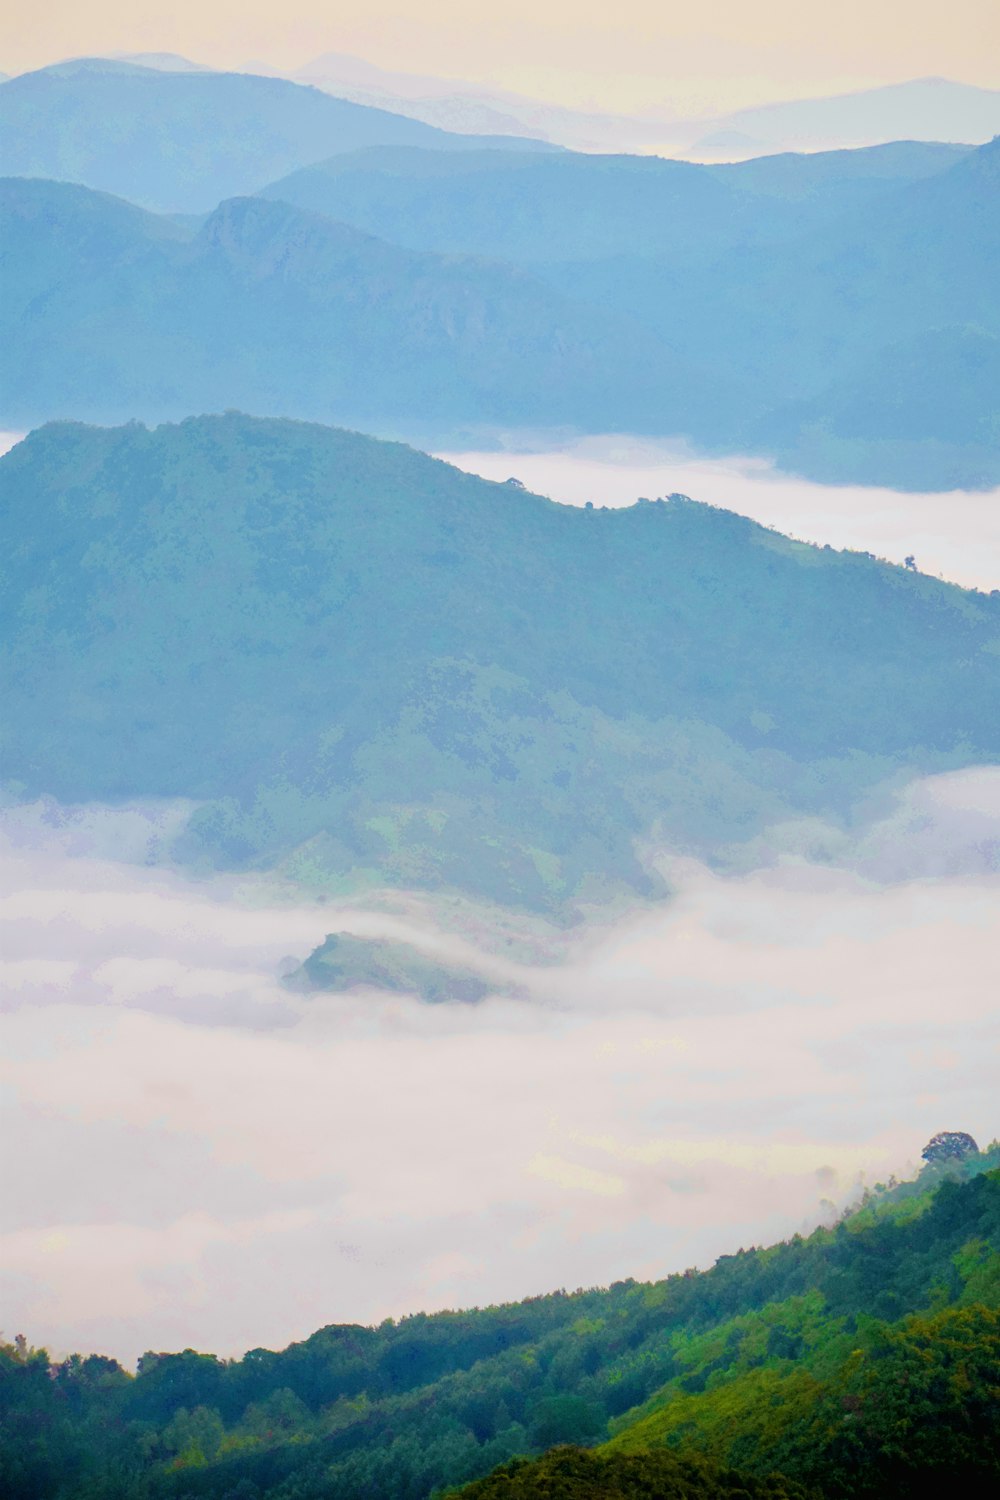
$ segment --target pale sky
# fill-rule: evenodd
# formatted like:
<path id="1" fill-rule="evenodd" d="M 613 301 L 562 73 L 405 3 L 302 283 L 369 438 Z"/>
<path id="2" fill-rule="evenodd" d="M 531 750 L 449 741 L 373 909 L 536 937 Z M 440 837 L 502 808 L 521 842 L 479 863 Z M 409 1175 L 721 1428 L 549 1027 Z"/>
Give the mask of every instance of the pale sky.
<path id="1" fill-rule="evenodd" d="M 325 51 L 349 52 L 391 69 L 440 74 L 500 86 L 569 104 L 625 111 L 672 104 L 679 113 L 713 113 L 778 98 L 803 97 L 934 75 L 990 87 L 1000 87 L 1000 5 L 991 0 L 844 0 L 837 6 L 792 0 L 704 0 L 698 7 L 672 0 L 623 0 L 613 7 L 590 0 L 515 0 L 477 13 L 461 0 L 292 0 L 278 8 L 269 0 L 177 0 L 167 8 L 158 0 L 44 0 L 43 5 L 11 9 L 0 52 L 0 70 L 18 73 L 68 56 L 126 51 L 173 51 L 215 66 L 236 68 L 255 58 L 282 70 L 298 67 Z"/>

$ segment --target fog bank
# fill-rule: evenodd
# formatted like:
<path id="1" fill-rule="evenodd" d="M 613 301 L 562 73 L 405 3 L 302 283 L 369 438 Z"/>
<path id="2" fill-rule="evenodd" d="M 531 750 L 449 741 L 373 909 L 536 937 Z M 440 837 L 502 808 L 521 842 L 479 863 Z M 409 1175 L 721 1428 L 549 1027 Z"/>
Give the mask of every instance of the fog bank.
<path id="1" fill-rule="evenodd" d="M 774 829 L 747 853 L 745 873 L 725 877 L 661 851 L 673 899 L 550 938 L 547 964 L 506 964 L 527 998 L 438 1006 L 370 991 L 338 996 L 289 994 L 278 977 L 284 959 L 300 959 L 332 929 L 403 935 L 461 959 L 478 947 L 473 925 L 458 935 L 427 899 L 401 898 L 399 906 L 297 903 L 260 879 L 195 881 L 155 864 L 177 807 L 65 810 L 49 804 L 6 812 L 0 927 L 6 1012 L 0 1020 L 9 1141 L 2 1188 L 5 1327 L 58 1350 L 99 1348 L 130 1360 L 146 1348 L 197 1346 L 229 1355 L 261 1343 L 281 1345 L 330 1321 L 357 1321 L 675 1270 L 818 1223 L 867 1179 L 905 1172 L 938 1128 L 995 1134 L 1000 866 L 1000 767 L 921 780 L 852 836 L 808 822 Z"/>

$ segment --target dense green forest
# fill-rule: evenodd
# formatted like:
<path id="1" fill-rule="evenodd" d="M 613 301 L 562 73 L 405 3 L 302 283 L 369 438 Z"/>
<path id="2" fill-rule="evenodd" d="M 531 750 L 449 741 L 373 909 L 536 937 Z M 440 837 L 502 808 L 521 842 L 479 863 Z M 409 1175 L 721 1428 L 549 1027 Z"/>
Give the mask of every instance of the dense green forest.
<path id="1" fill-rule="evenodd" d="M 817 1494 L 780 1475 L 760 1477 L 719 1465 L 688 1452 L 682 1456 L 664 1448 L 639 1454 L 608 1453 L 564 1446 L 555 1448 L 539 1460 L 516 1459 L 459 1491 L 464 1500 L 572 1500 L 816 1500 Z"/>
<path id="2" fill-rule="evenodd" d="M 0 460 L 5 535 L 0 616 L 5 641 L 3 765 L 19 794 L 80 801 L 171 795 L 198 802 L 180 854 L 195 863 L 282 866 L 319 892 L 382 884 L 447 889 L 550 912 L 613 892 L 660 889 L 635 851 L 638 838 L 717 858 L 767 825 L 804 812 L 842 822 L 865 794 L 892 779 L 992 761 L 1000 754 L 1000 597 L 961 589 L 858 553 L 800 544 L 735 515 L 677 496 L 617 510 L 573 508 L 470 476 L 408 448 L 333 429 L 231 414 L 147 430 L 138 424 L 111 431 L 64 423 L 41 428 Z"/>
<path id="3" fill-rule="evenodd" d="M 817 1494 L 832 1500 L 918 1495 L 929 1479 L 957 1486 L 968 1496 L 993 1494 L 1000 1469 L 1000 1142 L 980 1153 L 928 1164 L 913 1183 L 880 1185 L 834 1226 L 763 1249 L 740 1249 L 705 1272 L 688 1271 L 655 1283 L 619 1282 L 607 1289 L 557 1292 L 510 1305 L 389 1320 L 378 1327 L 330 1326 L 279 1353 L 257 1348 L 235 1361 L 195 1352 L 145 1354 L 134 1376 L 99 1354 L 54 1361 L 19 1338 L 0 1358 L 3 1493 L 12 1500 L 256 1500 L 355 1500 L 362 1495 L 417 1500 L 480 1477 L 519 1458 L 568 1444 L 595 1452 L 551 1454 L 541 1468 L 515 1463 L 469 1493 L 475 1497 L 701 1496 L 746 1494 L 766 1500 Z"/>

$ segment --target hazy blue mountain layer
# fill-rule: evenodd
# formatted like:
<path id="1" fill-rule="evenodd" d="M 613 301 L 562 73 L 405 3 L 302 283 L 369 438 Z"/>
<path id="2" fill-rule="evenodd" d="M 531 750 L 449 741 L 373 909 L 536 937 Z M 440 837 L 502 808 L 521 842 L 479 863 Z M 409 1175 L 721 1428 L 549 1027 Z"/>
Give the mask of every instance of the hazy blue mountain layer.
<path id="1" fill-rule="evenodd" d="M 717 144 L 746 151 L 785 150 L 814 150 L 834 145 L 850 147 L 901 139 L 983 142 L 1000 132 L 1000 90 L 981 88 L 952 80 L 931 77 L 822 98 L 790 100 L 750 108 L 700 123 L 698 145 L 704 148 Z"/>
<path id="2" fill-rule="evenodd" d="M 359 1500 L 425 1500 L 504 1465 L 463 1492 L 472 1500 L 899 1500 L 946 1490 L 976 1500 L 992 1500 L 1000 1470 L 1000 1413 L 996 1399 L 1000 1330 L 1000 1144 L 958 1162 L 927 1166 L 915 1183 L 875 1190 L 866 1206 L 833 1226 L 763 1249 L 738 1249 L 705 1271 L 530 1298 L 519 1303 L 386 1320 L 379 1326 L 331 1325 L 279 1352 L 257 1347 L 235 1361 L 193 1351 L 145 1354 L 135 1376 L 100 1354 L 52 1361 L 44 1350 L 0 1344 L 0 1478 L 10 1500 Z M 553 1449 L 540 1461 L 515 1459 Z"/>
<path id="3" fill-rule="evenodd" d="M 307 418 L 452 444 L 481 429 L 521 427 L 684 436 L 708 450 L 762 453 L 813 477 L 929 490 L 1000 484 L 1000 387 L 994 377 L 995 341 L 1000 335 L 999 141 L 977 149 L 915 142 L 807 157 L 782 156 L 717 168 L 640 158 L 384 147 L 348 153 L 287 176 L 255 200 L 228 200 L 210 214 L 157 220 L 76 186 L 12 177 L 0 189 L 6 298 L 0 312 L 0 424 L 19 429 L 59 416 L 101 421 L 178 419 L 192 410 L 232 408 Z M 155 74 L 188 82 L 216 75 Z"/>
<path id="4" fill-rule="evenodd" d="M 871 484 L 902 485 L 910 489 L 989 486 L 1000 481 L 1000 336 L 968 323 L 916 333 L 864 356 L 810 400 L 789 403 L 765 417 L 756 433 L 749 427 L 753 442 L 779 453 L 786 463 L 822 480 L 851 482 L 861 475 Z"/>
<path id="5" fill-rule="evenodd" d="M 385 111 L 337 99 L 319 90 L 283 79 L 204 71 L 165 71 L 112 60 L 88 59 L 59 64 L 9 80 L 0 93 L 0 174 L 63 179 L 126 197 L 160 211 L 206 212 L 223 198 L 252 192 L 279 175 L 332 154 L 374 145 L 411 145 L 446 150 L 491 144 L 505 148 L 513 138 L 462 137 Z M 519 149 L 532 149 L 532 141 L 514 140 Z"/>
<path id="6" fill-rule="evenodd" d="M 787 240 L 867 205 L 892 188 L 938 174 L 962 159 L 972 148 L 931 143 L 901 142 L 867 150 L 776 156 L 728 166 L 704 166 L 652 157 L 480 151 L 460 154 L 407 147 L 374 147 L 304 167 L 263 189 L 263 195 L 328 215 L 410 248 L 501 257 L 534 265 L 620 256 L 670 256 L 672 263 L 701 263 L 733 247 Z"/>
<path id="7" fill-rule="evenodd" d="M 733 515 L 680 498 L 613 511 L 574 509 L 466 475 L 407 448 L 340 431 L 231 414 L 148 431 L 136 424 L 110 431 L 56 423 L 32 435 L 0 461 L 3 502 L 4 774 L 27 790 L 71 801 L 153 795 L 203 800 L 188 837 L 188 854 L 228 862 L 285 860 L 300 878 L 455 887 L 521 905 L 552 908 L 618 884 L 649 889 L 632 841 L 652 834 L 689 849 L 711 851 L 799 808 L 839 817 L 865 789 L 904 768 L 929 770 L 995 759 L 1000 751 L 1000 596 L 974 594 L 860 555 L 800 545 Z"/>
<path id="8" fill-rule="evenodd" d="M 0 183 L 0 233 L 7 294 L 0 309 L 0 422 L 19 429 L 56 415 L 98 420 L 178 418 L 193 409 L 233 408 L 367 426 L 407 422 L 535 424 L 684 430 L 712 425 L 720 384 L 677 362 L 661 342 L 620 316 L 573 302 L 516 266 L 409 251 L 288 205 L 255 198 L 226 201 L 195 232 L 79 186 L 9 178 Z"/>

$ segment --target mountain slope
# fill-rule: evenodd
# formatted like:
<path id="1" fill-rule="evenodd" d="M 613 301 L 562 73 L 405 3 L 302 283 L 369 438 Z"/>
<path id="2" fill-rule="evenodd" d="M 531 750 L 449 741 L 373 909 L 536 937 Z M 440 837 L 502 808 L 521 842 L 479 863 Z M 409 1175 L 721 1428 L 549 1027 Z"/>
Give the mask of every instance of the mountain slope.
<path id="1" fill-rule="evenodd" d="M 7 1493 L 15 1500 L 169 1500 L 351 1500 L 374 1493 L 386 1500 L 419 1500 L 508 1464 L 469 1490 L 470 1500 L 619 1497 L 623 1500 L 701 1500 L 709 1495 L 903 1499 L 920 1493 L 921 1476 L 980 1500 L 993 1494 L 1000 1465 L 1000 1419 L 994 1394 L 1000 1319 L 1000 1144 L 957 1164 L 927 1166 L 916 1183 L 877 1192 L 862 1211 L 808 1237 L 724 1256 L 707 1272 L 688 1271 L 654 1283 L 619 1282 L 607 1289 L 563 1291 L 502 1306 L 384 1321 L 378 1328 L 333 1324 L 280 1352 L 257 1348 L 232 1362 L 189 1351 L 145 1354 L 134 1377 L 100 1355 L 51 1363 L 44 1352 L 0 1345 L 0 1418 L 4 1422 Z M 538 1464 L 509 1461 L 560 1444 L 597 1443 L 616 1434 L 589 1455 L 559 1448 Z"/>
<path id="2" fill-rule="evenodd" d="M 612 511 L 573 509 L 463 474 L 411 450 L 334 430 L 231 415 L 147 431 L 136 425 L 110 431 L 57 423 L 34 434 L 0 461 L 4 521 L 5 773 L 28 789 L 75 801 L 155 794 L 204 799 L 190 836 L 218 860 L 277 860 L 308 844 L 308 865 L 333 877 L 461 888 L 536 907 L 558 905 L 614 881 L 646 888 L 632 842 L 653 830 L 684 848 L 713 849 L 799 807 L 839 816 L 864 789 L 900 769 L 943 768 L 997 757 L 1000 602 L 859 556 L 795 544 L 746 520 L 682 499 Z"/>
<path id="3" fill-rule="evenodd" d="M 602 310 L 577 306 L 522 270 L 492 262 L 409 252 L 338 223 L 260 198 L 222 203 L 194 235 L 109 198 L 64 184 L 10 178 L 0 184 L 0 238 L 8 296 L 0 310 L 2 418 L 12 429 L 64 414 L 100 420 L 178 417 L 193 409 L 237 408 L 370 425 L 485 423 L 612 424 L 676 430 L 705 420 L 716 385 L 677 365 L 666 349 L 643 331 Z"/>
<path id="4" fill-rule="evenodd" d="M 969 325 L 933 329 L 874 350 L 809 401 L 790 403 L 762 420 L 753 437 L 780 457 L 782 464 L 831 481 L 852 479 L 861 469 L 871 483 L 902 484 L 911 489 L 986 488 L 1000 479 L 1000 336 Z"/>
<path id="5" fill-rule="evenodd" d="M 318 90 L 282 79 L 204 71 L 171 71 L 111 60 L 82 59 L 11 78 L 0 92 L 0 174 L 67 180 L 131 199 L 144 207 L 171 212 L 206 212 L 225 197 L 252 192 L 265 183 L 306 163 L 370 145 L 419 145 L 446 150 L 491 144 L 486 138 L 457 136 L 400 116 L 334 98 Z M 532 142 L 520 140 L 519 149 L 531 149 Z"/>
<path id="6" fill-rule="evenodd" d="M 739 228 L 730 224 L 738 207 L 732 194 L 698 166 L 643 157 L 591 157 L 567 153 L 546 158 L 517 152 L 464 154 L 460 162 L 438 151 L 376 149 L 311 165 L 264 188 L 262 193 L 345 221 L 415 249 L 482 254 L 529 262 L 615 254 L 630 244 L 637 250 L 683 246 L 724 235 L 727 244 Z"/>
<path id="7" fill-rule="evenodd" d="M 0 190 L 7 298 L 0 309 L 0 421 L 15 430 L 63 414 L 100 421 L 177 418 L 194 409 L 242 408 L 419 435 L 426 443 L 467 442 L 470 428 L 520 427 L 683 435 L 711 451 L 761 451 L 818 477 L 944 489 L 1000 481 L 992 384 L 984 374 L 1000 322 L 995 266 L 1000 250 L 996 144 L 970 152 L 903 142 L 890 148 L 713 170 L 666 162 L 489 152 L 359 152 L 287 178 L 282 189 L 303 202 L 299 210 L 271 197 L 228 201 L 199 226 L 155 220 L 65 185 L 9 178 Z M 934 418 L 926 430 L 900 432 L 909 393 Z M 488 250 L 489 262 L 454 251 Z"/>
<path id="8" fill-rule="evenodd" d="M 942 172 L 910 183 L 892 183 L 874 200 L 820 228 L 783 243 L 743 249 L 679 269 L 665 256 L 590 266 L 580 261 L 561 275 L 553 269 L 550 277 L 565 289 L 634 314 L 639 311 L 681 351 L 696 346 L 706 360 L 724 361 L 778 391 L 781 378 L 790 396 L 829 379 L 858 356 L 897 339 L 949 324 L 974 323 L 991 333 L 1000 330 L 1000 292 L 993 272 L 1000 247 L 1000 193 L 996 192 L 1000 139 L 965 155 Z M 725 168 L 736 180 L 743 167 Z"/>

